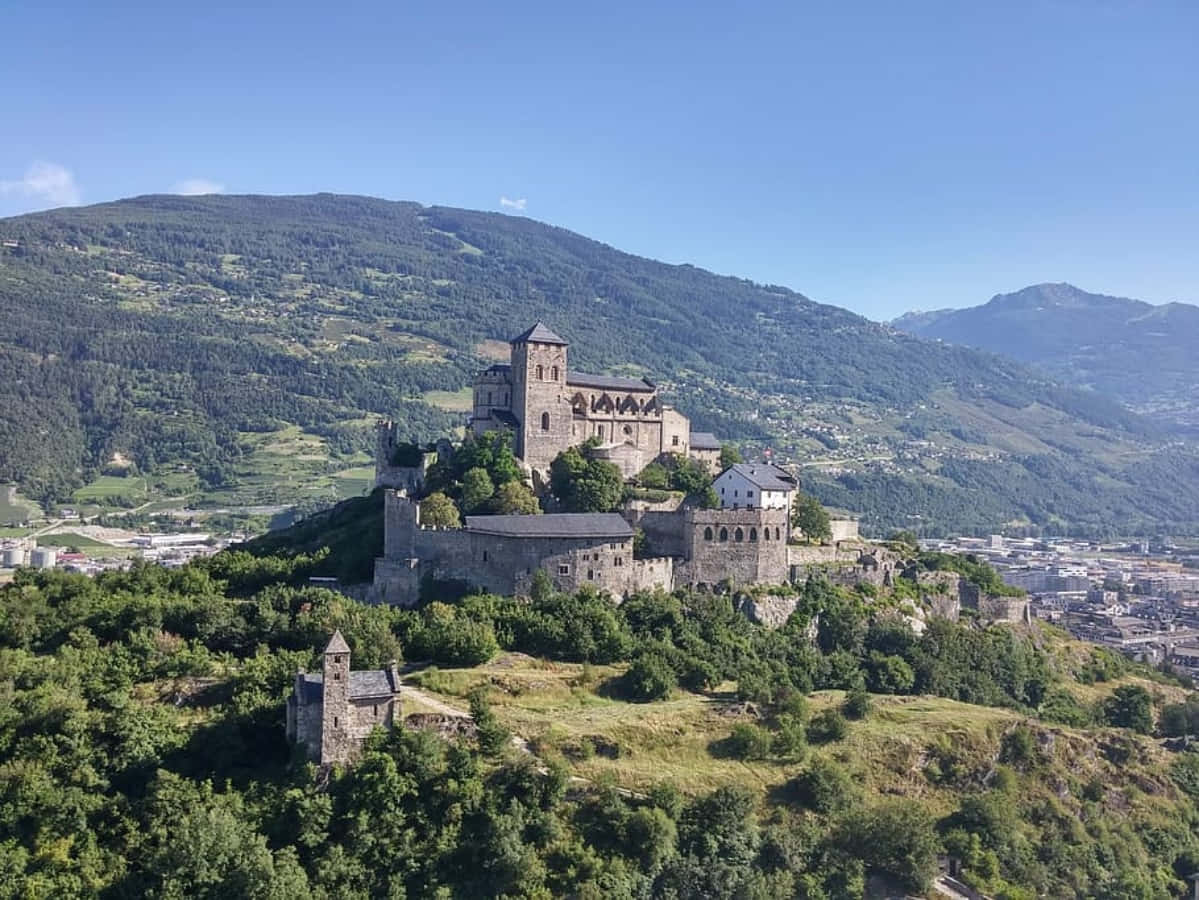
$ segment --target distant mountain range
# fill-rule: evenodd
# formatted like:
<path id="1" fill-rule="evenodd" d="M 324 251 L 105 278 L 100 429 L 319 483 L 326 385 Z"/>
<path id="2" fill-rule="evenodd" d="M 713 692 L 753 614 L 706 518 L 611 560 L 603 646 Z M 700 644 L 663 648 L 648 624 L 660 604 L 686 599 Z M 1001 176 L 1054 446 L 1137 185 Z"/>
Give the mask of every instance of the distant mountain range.
<path id="1" fill-rule="evenodd" d="M 1156 306 L 1139 300 L 1089 293 L 1066 283 L 1034 285 L 1013 293 L 997 295 L 984 305 L 968 308 L 909 313 L 891 322 L 896 328 L 912 334 L 992 351 L 1040 367 L 1059 381 L 1096 390 L 1139 411 L 1170 421 L 1199 425 L 1199 307 L 1178 302 Z"/>
<path id="2" fill-rule="evenodd" d="M 700 429 L 737 442 L 749 454 L 799 466 L 803 486 L 827 503 L 859 513 L 869 533 L 910 526 L 927 534 L 1039 528 L 1076 534 L 1199 533 L 1199 451 L 1099 393 L 1060 386 L 1043 374 L 991 353 L 921 339 L 782 288 L 633 256 L 576 234 L 521 217 L 325 193 L 316 196 L 152 196 L 0 220 L 0 482 L 13 479 L 38 500 L 94 500 L 119 486 L 95 478 L 103 470 L 134 464 L 155 490 L 199 508 L 252 508 L 318 498 L 312 484 L 367 461 L 375 416 L 395 417 L 412 438 L 429 439 L 461 425 L 472 373 L 507 353 L 506 340 L 539 318 L 571 342 L 571 363 L 584 370 L 651 377 Z"/>

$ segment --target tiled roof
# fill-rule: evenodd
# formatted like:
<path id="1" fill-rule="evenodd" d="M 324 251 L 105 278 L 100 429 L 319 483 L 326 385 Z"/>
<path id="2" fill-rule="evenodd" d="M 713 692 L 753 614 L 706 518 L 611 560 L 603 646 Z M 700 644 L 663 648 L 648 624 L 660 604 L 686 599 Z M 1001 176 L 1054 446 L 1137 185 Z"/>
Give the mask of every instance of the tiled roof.
<path id="1" fill-rule="evenodd" d="M 654 384 L 643 378 L 633 378 L 617 376 L 597 375 L 568 371 L 566 377 L 566 384 L 583 387 L 591 387 L 604 390 L 648 392 L 656 389 Z"/>
<path id="2" fill-rule="evenodd" d="M 560 513 L 559 514 L 471 516 L 465 518 L 465 529 L 474 533 L 526 538 L 560 538 L 564 539 L 585 538 L 630 540 L 633 535 L 632 527 L 617 513 Z"/>
<path id="3" fill-rule="evenodd" d="M 689 439 L 690 447 L 697 450 L 718 450 L 722 449 L 722 444 L 713 433 L 707 432 L 691 432 Z"/>
<path id="4" fill-rule="evenodd" d="M 511 344 L 533 343 L 554 344 L 566 346 L 568 343 L 539 321 L 530 328 L 510 341 Z"/>
<path id="5" fill-rule="evenodd" d="M 733 471 L 740 475 L 760 489 L 769 490 L 794 491 L 797 487 L 794 479 L 790 474 L 770 464 L 750 463 L 738 463 L 730 467 L 726 472 Z"/>

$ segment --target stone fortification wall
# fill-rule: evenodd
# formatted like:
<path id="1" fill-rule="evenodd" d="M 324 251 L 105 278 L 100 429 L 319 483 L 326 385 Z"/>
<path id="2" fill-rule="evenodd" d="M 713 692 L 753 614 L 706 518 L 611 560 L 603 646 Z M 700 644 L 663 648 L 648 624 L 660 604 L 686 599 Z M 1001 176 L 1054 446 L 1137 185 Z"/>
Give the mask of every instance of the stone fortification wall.
<path id="1" fill-rule="evenodd" d="M 632 520 L 635 528 L 643 530 L 650 553 L 656 556 L 665 556 L 684 557 L 687 553 L 688 543 L 685 539 L 685 518 L 676 501 L 674 509 L 667 510 L 651 509 L 644 510 Z"/>
<path id="2" fill-rule="evenodd" d="M 591 547 L 575 549 L 543 559 L 542 566 L 559 591 L 574 592 L 588 585 L 621 598 L 641 590 L 650 590 L 659 587 L 669 590 L 673 586 L 675 560 L 669 557 L 657 557 L 646 559 L 635 559 L 620 552 Z M 528 594 L 533 574 L 523 574 L 516 577 L 515 594 Z"/>
<path id="3" fill-rule="evenodd" d="M 421 583 L 422 571 L 420 561 L 414 558 L 398 560 L 381 557 L 375 559 L 374 580 L 367 597 L 367 602 L 392 605 L 409 608 L 418 604 Z"/>
<path id="4" fill-rule="evenodd" d="M 728 579 L 737 584 L 778 584 L 787 580 L 789 575 L 786 538 L 786 511 L 777 509 L 748 509 L 694 510 L 683 511 L 683 535 L 686 562 L 676 566 L 676 582 L 680 584 L 701 585 L 714 585 Z"/>

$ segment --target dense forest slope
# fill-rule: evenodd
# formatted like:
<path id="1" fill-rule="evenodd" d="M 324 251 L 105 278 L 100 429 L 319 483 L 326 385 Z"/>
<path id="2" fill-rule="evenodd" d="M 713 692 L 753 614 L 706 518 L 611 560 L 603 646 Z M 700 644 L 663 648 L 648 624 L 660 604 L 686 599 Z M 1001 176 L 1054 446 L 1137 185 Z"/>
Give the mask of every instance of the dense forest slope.
<path id="1" fill-rule="evenodd" d="M 540 317 L 570 340 L 574 367 L 642 373 L 657 380 L 700 427 L 805 465 L 804 483 L 822 499 L 862 513 L 867 530 L 916 525 L 930 532 L 1034 525 L 1081 532 L 1192 530 L 1199 526 L 1199 468 L 1193 448 L 1168 444 L 1152 424 L 1094 393 L 1061 388 L 1019 366 L 979 351 L 921 340 L 781 288 L 630 256 L 580 236 L 519 217 L 321 194 L 311 197 L 150 197 L 0 220 L 0 373 L 8 393 L 0 412 L 0 480 L 15 479 L 38 500 L 60 499 L 107 467 L 132 463 L 144 471 L 188 471 L 208 490 L 271 476 L 247 463 L 265 434 L 315 435 L 324 454 L 350 454 L 370 447 L 370 417 L 383 413 L 405 422 L 413 437 L 428 438 L 461 422 L 461 389 L 481 361 L 507 351 L 501 340 Z M 281 501 L 305 479 L 278 478 Z"/>
<path id="2" fill-rule="evenodd" d="M 1061 382 L 1093 388 L 1147 413 L 1192 424 L 1199 422 L 1199 358 L 1199 307 L 1178 303 L 1156 306 L 1137 300 L 1087 293 L 1067 283 L 1034 285 L 1010 294 L 995 295 L 988 303 L 971 308 L 908 314 L 894 321 L 896 327 L 913 334 L 985 349 L 1040 366 Z"/>

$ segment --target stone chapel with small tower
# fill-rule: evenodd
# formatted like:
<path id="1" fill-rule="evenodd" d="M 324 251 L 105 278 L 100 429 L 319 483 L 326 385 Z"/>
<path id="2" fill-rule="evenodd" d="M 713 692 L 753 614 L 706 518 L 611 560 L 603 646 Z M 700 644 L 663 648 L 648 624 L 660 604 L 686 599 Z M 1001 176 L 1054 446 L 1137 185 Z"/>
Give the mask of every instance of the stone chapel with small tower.
<path id="1" fill-rule="evenodd" d="M 335 631 L 324 652 L 321 675 L 297 671 L 292 695 L 288 698 L 286 710 L 286 733 L 289 740 L 305 746 L 310 759 L 323 765 L 349 762 L 358 756 L 366 739 L 376 727 L 390 729 L 401 717 L 398 664 L 393 660 L 386 669 L 352 671 L 350 665 L 351 650 L 340 631 Z"/>

